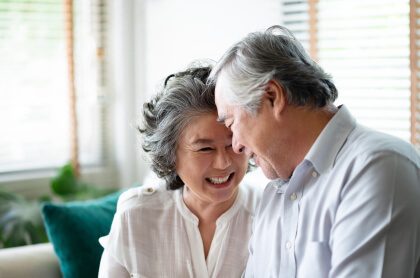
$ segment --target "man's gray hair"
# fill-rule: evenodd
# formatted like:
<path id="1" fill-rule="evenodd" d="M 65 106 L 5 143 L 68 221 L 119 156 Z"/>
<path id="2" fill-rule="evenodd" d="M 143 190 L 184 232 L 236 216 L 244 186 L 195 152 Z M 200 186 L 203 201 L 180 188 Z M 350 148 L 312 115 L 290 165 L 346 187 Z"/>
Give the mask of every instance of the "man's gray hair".
<path id="1" fill-rule="evenodd" d="M 337 97 L 337 90 L 330 76 L 318 65 L 312 60 L 301 45 L 287 28 L 275 25 L 269 28 L 264 32 L 257 32 L 251 33 L 228 50 L 213 69 L 208 81 L 215 84 L 221 73 L 227 78 L 229 86 L 224 96 L 231 104 L 240 106 L 255 114 L 258 109 L 267 84 L 271 80 L 276 80 L 286 92 L 287 103 L 297 106 L 323 107 L 334 102 Z"/>
<path id="2" fill-rule="evenodd" d="M 196 66 L 190 68 L 185 71 L 170 75 L 166 78 L 163 88 L 151 101 L 147 102 L 143 105 L 143 124 L 139 128 L 142 138 L 142 147 L 149 157 L 151 161 L 152 170 L 156 173 L 158 177 L 165 179 L 168 189 L 174 190 L 182 187 L 184 183 L 179 177 L 176 172 L 176 150 L 180 135 L 184 129 L 189 123 L 193 117 L 206 113 L 217 112 L 214 97 L 214 86 L 206 83 L 211 70 L 211 66 Z"/>

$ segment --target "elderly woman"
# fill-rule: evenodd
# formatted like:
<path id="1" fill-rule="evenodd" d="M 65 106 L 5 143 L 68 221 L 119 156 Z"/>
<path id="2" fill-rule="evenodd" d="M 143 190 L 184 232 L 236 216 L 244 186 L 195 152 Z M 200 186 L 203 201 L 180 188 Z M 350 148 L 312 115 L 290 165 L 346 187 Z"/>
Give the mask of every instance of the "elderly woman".
<path id="1" fill-rule="evenodd" d="M 247 248 L 255 206 L 259 198 L 259 193 L 250 186 L 239 185 L 248 168 L 248 157 L 244 154 L 236 154 L 232 149 L 232 133 L 216 120 L 217 114 L 214 99 L 214 88 L 205 84 L 211 68 L 207 67 L 196 67 L 170 76 L 166 79 L 164 88 L 153 100 L 144 105 L 144 124 L 140 129 L 143 139 L 143 147 L 150 157 L 153 170 L 157 175 L 165 180 L 165 184 L 152 187 L 130 189 L 120 197 L 110 234 L 100 241 L 105 246 L 98 277 L 240 277 L 245 267 L 248 255 Z"/>

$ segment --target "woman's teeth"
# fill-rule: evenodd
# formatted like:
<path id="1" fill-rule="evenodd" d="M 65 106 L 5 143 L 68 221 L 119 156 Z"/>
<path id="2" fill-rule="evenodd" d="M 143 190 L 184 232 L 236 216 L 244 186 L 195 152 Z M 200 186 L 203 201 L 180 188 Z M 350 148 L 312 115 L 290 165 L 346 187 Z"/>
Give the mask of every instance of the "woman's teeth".
<path id="1" fill-rule="evenodd" d="M 208 178 L 208 180 L 212 183 L 216 184 L 220 184 L 224 183 L 228 180 L 230 175 L 229 175 L 225 177 L 224 177 Z"/>

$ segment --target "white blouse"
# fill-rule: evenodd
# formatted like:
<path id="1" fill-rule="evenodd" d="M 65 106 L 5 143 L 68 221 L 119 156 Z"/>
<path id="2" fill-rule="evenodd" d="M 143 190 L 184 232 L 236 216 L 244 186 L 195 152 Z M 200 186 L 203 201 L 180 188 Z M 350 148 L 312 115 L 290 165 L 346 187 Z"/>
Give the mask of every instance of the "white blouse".
<path id="1" fill-rule="evenodd" d="M 254 211 L 262 192 L 263 186 L 241 184 L 238 195 L 232 207 L 217 219 L 214 237 L 206 260 L 204 254 L 203 244 L 198 227 L 199 220 L 185 205 L 182 196 L 182 189 L 173 191 L 166 190 L 165 186 L 133 188 L 122 194 L 118 202 L 117 209 L 109 235 L 101 238 L 100 242 L 105 249 L 101 261 L 99 277 L 223 277 L 240 277 L 244 270 L 248 256 L 248 243 L 251 233 Z"/>

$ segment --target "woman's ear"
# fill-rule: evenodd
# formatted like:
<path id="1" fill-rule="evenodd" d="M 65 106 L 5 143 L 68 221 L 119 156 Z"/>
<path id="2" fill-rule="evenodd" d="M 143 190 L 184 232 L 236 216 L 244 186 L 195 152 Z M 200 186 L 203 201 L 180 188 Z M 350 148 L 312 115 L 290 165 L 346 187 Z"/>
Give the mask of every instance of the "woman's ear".
<path id="1" fill-rule="evenodd" d="M 287 102 L 286 99 L 286 95 L 284 90 L 282 86 L 278 82 L 274 80 L 270 80 L 266 85 L 264 97 L 268 100 L 273 110 L 275 117 L 280 116 L 284 109 Z"/>

